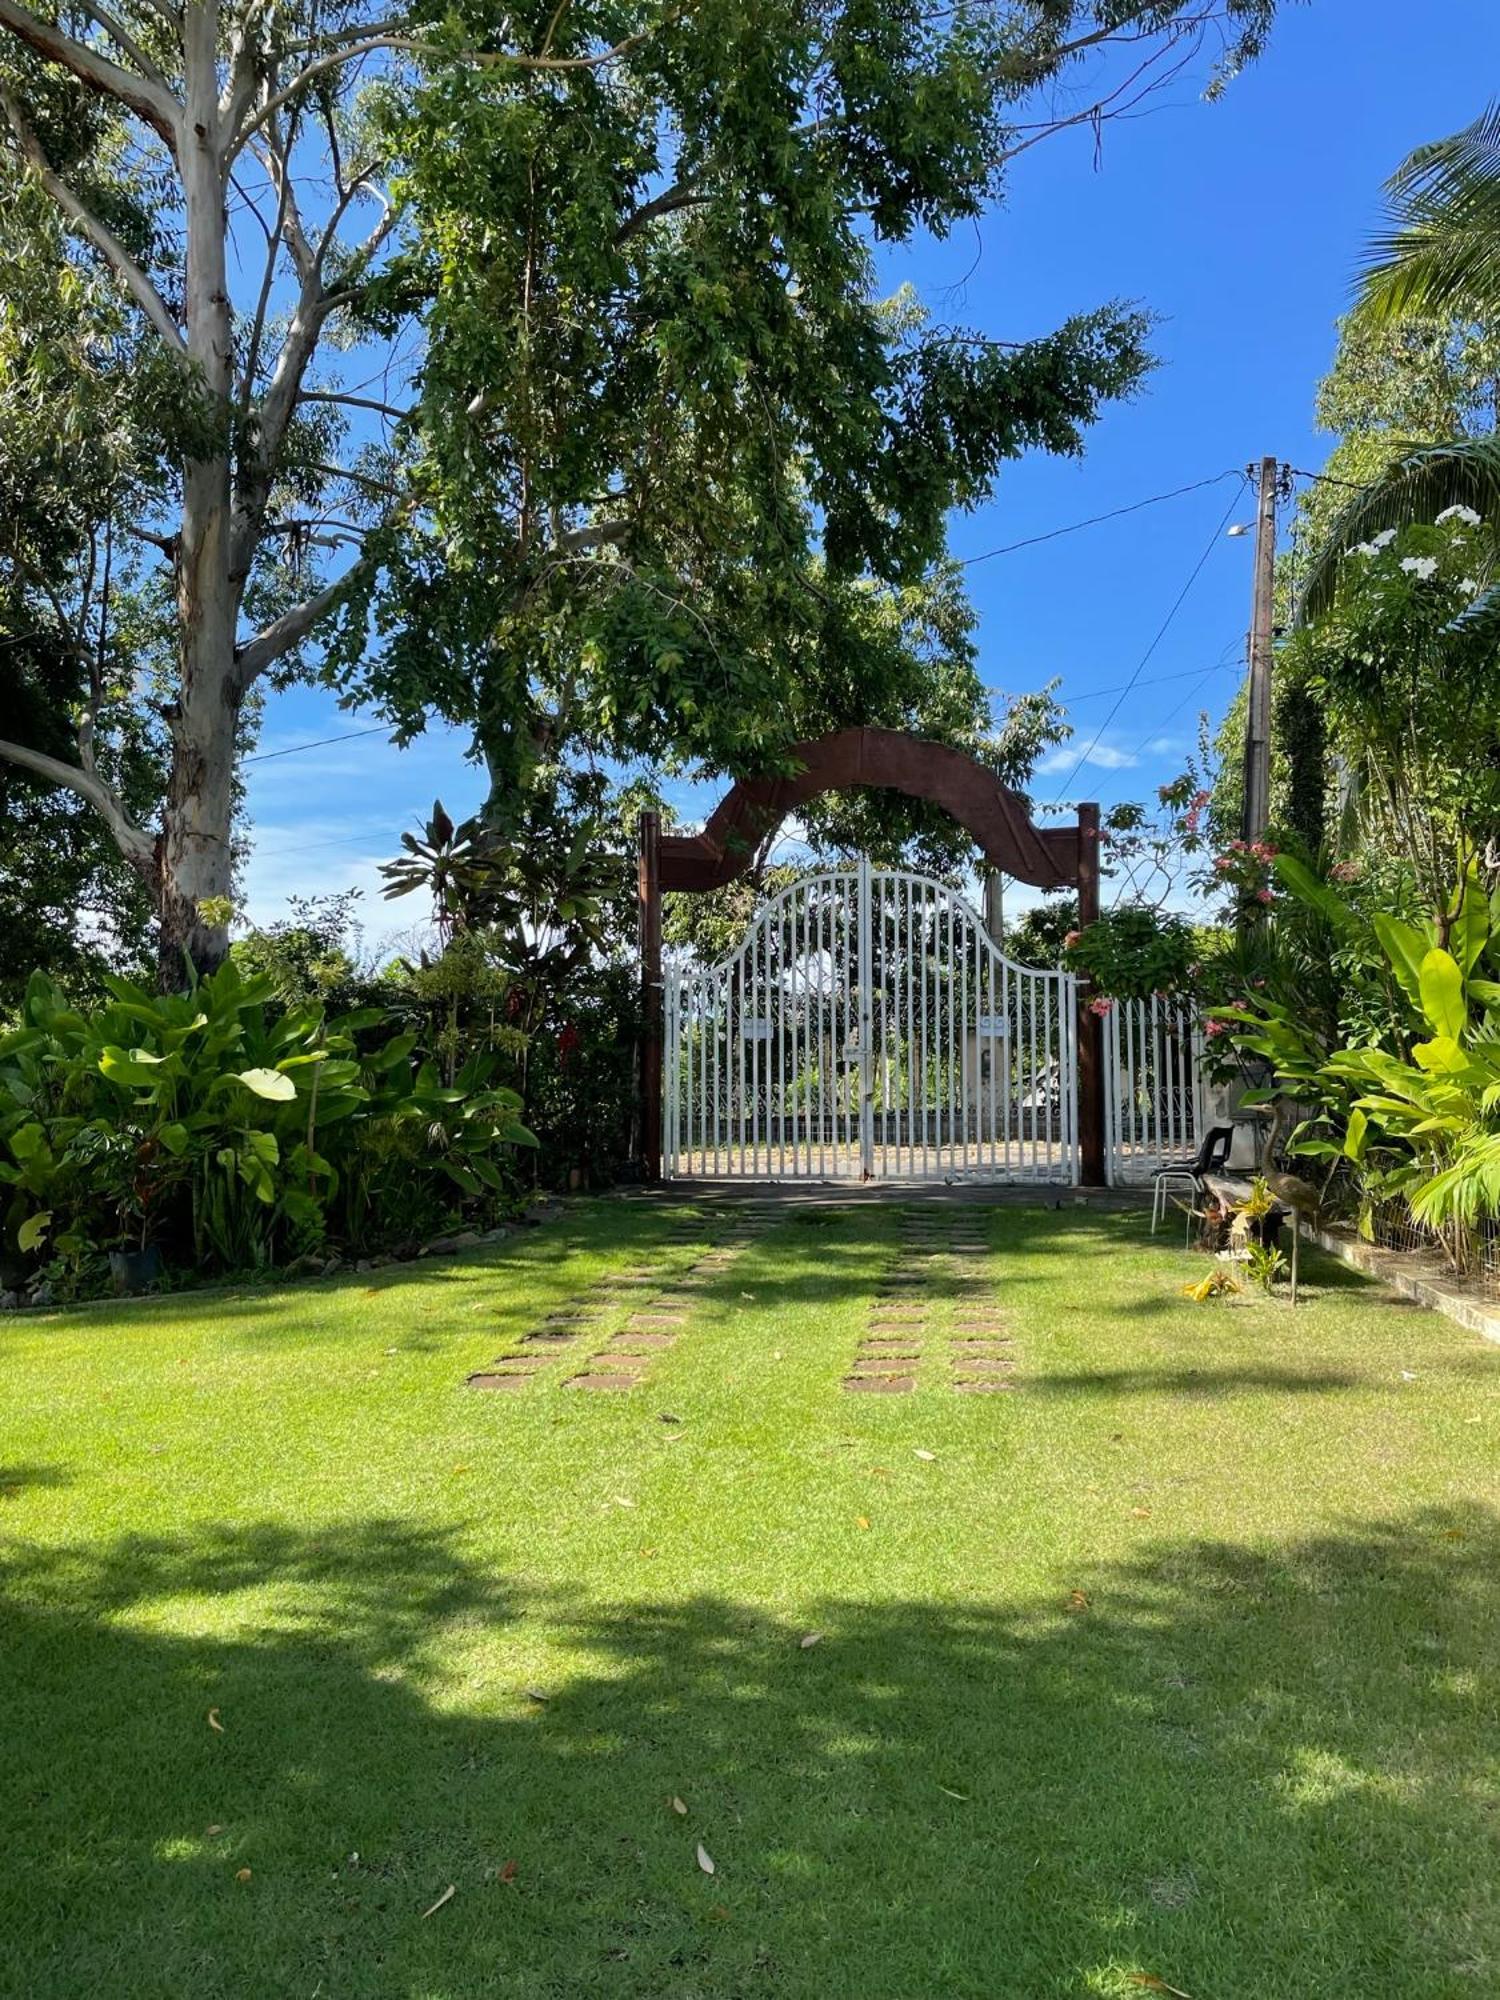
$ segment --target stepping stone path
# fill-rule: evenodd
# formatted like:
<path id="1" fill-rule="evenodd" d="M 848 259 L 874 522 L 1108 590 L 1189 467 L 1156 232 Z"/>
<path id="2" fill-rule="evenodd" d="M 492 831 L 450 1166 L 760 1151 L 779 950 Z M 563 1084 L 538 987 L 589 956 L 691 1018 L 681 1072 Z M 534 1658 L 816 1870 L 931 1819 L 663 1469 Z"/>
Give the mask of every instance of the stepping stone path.
<path id="1" fill-rule="evenodd" d="M 996 1302 L 991 1251 L 970 1215 L 936 1207 L 901 1212 L 897 1250 L 870 1306 L 867 1327 L 842 1386 L 847 1393 L 908 1394 L 936 1370 L 960 1394 L 1004 1393 L 1014 1388 L 1014 1343 L 1004 1314 Z M 947 1307 L 945 1326 L 935 1325 L 934 1307 Z"/>
<path id="2" fill-rule="evenodd" d="M 561 1387 L 590 1391 L 630 1391 L 643 1380 L 657 1354 L 673 1347 L 702 1296 L 776 1216 L 774 1208 L 748 1203 L 710 1215 L 690 1214 L 676 1221 L 658 1249 L 696 1245 L 709 1233 L 715 1242 L 679 1275 L 665 1280 L 651 1261 L 599 1278 L 566 1305 L 554 1309 L 512 1349 L 466 1380 L 474 1390 L 517 1392 L 560 1355 L 570 1358 L 592 1348 L 583 1367 L 563 1380 Z M 597 1341 L 626 1304 L 629 1316 L 600 1346 Z"/>

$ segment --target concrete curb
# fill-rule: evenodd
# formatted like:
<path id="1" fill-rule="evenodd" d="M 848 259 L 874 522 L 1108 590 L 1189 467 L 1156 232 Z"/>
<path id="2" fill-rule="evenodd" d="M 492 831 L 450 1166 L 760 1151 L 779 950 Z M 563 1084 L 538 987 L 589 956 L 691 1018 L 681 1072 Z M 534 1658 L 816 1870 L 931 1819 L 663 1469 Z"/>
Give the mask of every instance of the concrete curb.
<path id="1" fill-rule="evenodd" d="M 1500 1345 L 1500 1304 L 1492 1304 L 1450 1273 L 1437 1257 L 1418 1252 L 1393 1252 L 1366 1242 L 1347 1230 L 1330 1230 L 1304 1220 L 1304 1234 L 1347 1267 L 1384 1284 L 1418 1304 L 1438 1312 L 1493 1343 Z"/>

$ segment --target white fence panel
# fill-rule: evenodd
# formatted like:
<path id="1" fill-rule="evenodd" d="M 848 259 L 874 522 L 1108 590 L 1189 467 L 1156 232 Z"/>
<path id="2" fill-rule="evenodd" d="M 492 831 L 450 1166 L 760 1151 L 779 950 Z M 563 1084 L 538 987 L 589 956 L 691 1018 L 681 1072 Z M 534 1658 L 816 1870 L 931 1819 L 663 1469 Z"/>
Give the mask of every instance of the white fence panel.
<path id="1" fill-rule="evenodd" d="M 1105 1133 L 1107 1178 L 1113 1186 L 1146 1183 L 1158 1168 L 1193 1158 L 1206 1123 L 1207 1091 L 1201 1027 L 1195 1008 L 1178 1000 L 1155 997 L 1145 1000 L 1115 1001 L 1105 1019 Z"/>

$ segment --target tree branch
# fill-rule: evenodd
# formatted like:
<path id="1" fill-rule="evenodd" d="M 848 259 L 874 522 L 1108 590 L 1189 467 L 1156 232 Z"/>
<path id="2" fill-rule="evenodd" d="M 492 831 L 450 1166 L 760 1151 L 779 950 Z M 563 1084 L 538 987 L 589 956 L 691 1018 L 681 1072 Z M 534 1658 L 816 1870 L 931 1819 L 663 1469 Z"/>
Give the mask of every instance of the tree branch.
<path id="1" fill-rule="evenodd" d="M 146 272 L 136 263 L 112 232 L 100 222 L 52 169 L 16 98 L 0 83 L 0 107 L 13 132 L 19 150 L 52 200 L 119 278 L 157 332 L 179 360 L 187 360 L 188 348 L 175 319 Z M 0 0 L 0 7 L 7 5 L 9 0 Z"/>
<path id="2" fill-rule="evenodd" d="M 145 76 L 138 77 L 19 5 L 17 0 L 0 0 L 0 25 L 45 58 L 64 67 L 88 87 L 126 107 L 156 132 L 176 158 L 179 152 L 181 106 L 161 82 Z"/>
<path id="3" fill-rule="evenodd" d="M 115 44 L 136 66 L 146 81 L 166 95 L 171 96 L 166 80 L 157 66 L 116 17 L 93 0 L 80 0 L 81 7 L 104 31 Z"/>
<path id="4" fill-rule="evenodd" d="M 528 56 L 518 52 L 490 52 L 454 50 L 437 43 L 394 32 L 383 23 L 353 42 L 328 50 L 307 63 L 287 85 L 273 94 L 231 140 L 227 157 L 232 158 L 264 122 L 301 93 L 319 75 L 369 54 L 387 51 L 419 55 L 438 60 L 465 63 L 480 67 L 552 72 L 591 71 L 604 67 L 651 37 L 659 23 L 646 26 L 596 54 L 576 57 Z M 14 0 L 0 0 L 0 5 L 12 5 Z"/>
<path id="5" fill-rule="evenodd" d="M 241 693 L 247 689 L 258 675 L 295 646 L 334 608 L 345 593 L 375 567 L 375 556 L 367 551 L 342 576 L 265 627 L 250 640 L 235 649 L 235 681 Z"/>
<path id="6" fill-rule="evenodd" d="M 302 402 L 317 402 L 371 410 L 397 420 L 409 419 L 415 413 L 412 408 L 402 409 L 375 399 L 339 392 L 316 390 L 302 390 L 298 399 Z"/>
<path id="7" fill-rule="evenodd" d="M 73 792 L 100 812 L 124 858 L 145 875 L 154 869 L 154 840 L 131 822 L 117 793 L 100 777 L 54 757 L 13 742 L 0 739 L 0 757 Z"/>
<path id="8" fill-rule="evenodd" d="M 621 223 L 614 240 L 618 248 L 656 219 L 692 206 L 703 205 L 713 198 L 700 190 L 698 184 L 690 181 L 670 187 L 635 210 Z"/>

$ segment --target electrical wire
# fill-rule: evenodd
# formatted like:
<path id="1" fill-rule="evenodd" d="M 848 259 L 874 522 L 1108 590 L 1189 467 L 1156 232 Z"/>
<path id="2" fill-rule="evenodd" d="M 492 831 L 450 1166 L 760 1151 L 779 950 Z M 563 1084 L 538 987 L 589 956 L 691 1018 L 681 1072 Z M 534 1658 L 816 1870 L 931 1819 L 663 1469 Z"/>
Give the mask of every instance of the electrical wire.
<path id="1" fill-rule="evenodd" d="M 1052 803 L 1058 803 L 1101 740 L 1128 695 L 1138 684 L 1142 673 L 1174 622 L 1222 534 L 1248 480 L 1242 471 L 1235 475 L 1240 482 L 1171 607 L 1129 679 L 1123 686 L 1108 714 L 1055 793 Z"/>
<path id="2" fill-rule="evenodd" d="M 377 725 L 370 728 L 331 737 L 293 745 L 270 752 L 256 754 L 242 759 L 242 764 L 258 763 L 318 748 L 380 734 L 390 735 L 388 725 Z"/>
<path id="3" fill-rule="evenodd" d="M 1002 555 L 1051 541 L 1134 513 L 1222 482 L 1225 478 L 1234 478 L 1244 482 L 1246 476 L 1242 471 L 1231 469 L 1181 487 L 1145 498 L 1134 503 L 959 560 L 957 567 L 969 567 Z"/>

